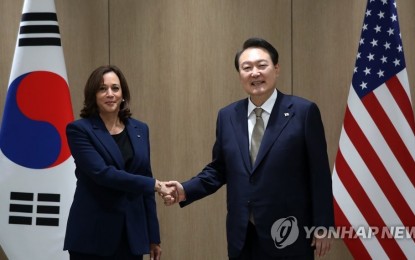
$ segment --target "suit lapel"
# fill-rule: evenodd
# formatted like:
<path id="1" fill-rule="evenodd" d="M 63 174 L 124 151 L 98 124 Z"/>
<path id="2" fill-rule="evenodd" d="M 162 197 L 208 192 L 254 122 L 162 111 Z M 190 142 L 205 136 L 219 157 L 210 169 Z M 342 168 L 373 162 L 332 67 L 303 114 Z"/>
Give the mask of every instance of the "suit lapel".
<path id="1" fill-rule="evenodd" d="M 253 167 L 252 172 L 254 172 L 257 167 L 261 162 L 280 135 L 282 131 L 290 120 L 295 114 L 295 109 L 294 111 L 293 105 L 289 98 L 281 92 L 278 92 L 278 95 L 269 119 L 267 127 L 265 131 L 257 157 L 255 164 Z"/>
<path id="2" fill-rule="evenodd" d="M 120 150 L 118 146 L 106 128 L 104 123 L 99 116 L 98 116 L 90 118 L 93 130 L 93 132 L 97 137 L 98 139 L 105 148 L 114 161 L 118 169 L 124 169 L 124 161 Z"/>
<path id="3" fill-rule="evenodd" d="M 245 165 L 247 169 L 251 169 L 251 165 L 249 153 L 249 148 L 248 127 L 247 112 L 248 102 L 248 98 L 240 102 L 236 105 L 234 113 L 231 116 L 231 121 L 240 151 Z"/>
<path id="4" fill-rule="evenodd" d="M 129 170 L 131 170 L 137 168 L 137 165 L 140 164 L 140 158 L 142 158 L 142 156 L 136 156 L 143 152 L 143 147 L 146 147 L 141 142 L 146 141 L 145 138 L 138 125 L 136 125 L 133 121 L 129 119 L 127 124 L 126 125 L 127 130 L 134 154 L 134 159 L 132 162 Z M 138 139 L 140 140 L 138 141 L 134 141 Z"/>

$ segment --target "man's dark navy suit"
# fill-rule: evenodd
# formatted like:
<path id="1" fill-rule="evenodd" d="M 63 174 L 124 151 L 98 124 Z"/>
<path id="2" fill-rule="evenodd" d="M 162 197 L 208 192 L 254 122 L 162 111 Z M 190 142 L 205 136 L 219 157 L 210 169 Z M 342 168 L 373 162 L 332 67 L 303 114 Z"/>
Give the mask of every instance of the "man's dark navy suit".
<path id="1" fill-rule="evenodd" d="M 311 249 L 311 239 L 307 239 L 304 227 L 321 226 L 328 227 L 334 225 L 331 179 L 324 130 L 319 110 L 316 104 L 299 97 L 286 95 L 278 91 L 277 99 L 270 116 L 262 141 L 255 164 L 251 165 L 249 153 L 249 144 L 247 115 L 248 99 L 238 101 L 220 110 L 217 117 L 216 140 L 213 148 L 212 161 L 195 177 L 183 184 L 186 195 L 186 200 L 180 203 L 182 207 L 217 191 L 222 185 L 227 184 L 227 236 L 229 257 L 237 257 L 244 245 L 250 210 L 252 211 L 261 247 L 271 256 L 285 256 L 308 255 Z M 271 228 L 276 220 L 293 216 L 297 219 L 299 231 L 299 237 L 294 243 L 283 248 L 277 248 L 271 235 Z"/>

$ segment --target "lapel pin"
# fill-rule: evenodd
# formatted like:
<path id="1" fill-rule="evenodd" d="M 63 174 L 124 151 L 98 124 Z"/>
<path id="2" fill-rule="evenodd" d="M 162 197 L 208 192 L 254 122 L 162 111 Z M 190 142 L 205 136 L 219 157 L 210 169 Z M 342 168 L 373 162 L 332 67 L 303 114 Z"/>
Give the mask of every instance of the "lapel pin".
<path id="1" fill-rule="evenodd" d="M 139 138 L 142 136 L 138 135 L 136 136 Z"/>
<path id="2" fill-rule="evenodd" d="M 284 116 L 287 117 L 289 116 L 289 113 L 284 113 Z"/>

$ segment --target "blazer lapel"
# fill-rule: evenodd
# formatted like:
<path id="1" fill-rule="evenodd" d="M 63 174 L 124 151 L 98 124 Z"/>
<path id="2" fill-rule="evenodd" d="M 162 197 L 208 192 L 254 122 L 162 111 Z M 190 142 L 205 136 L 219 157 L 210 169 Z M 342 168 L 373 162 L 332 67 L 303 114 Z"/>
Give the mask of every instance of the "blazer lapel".
<path id="1" fill-rule="evenodd" d="M 248 102 L 248 98 L 238 103 L 235 108 L 235 112 L 231 116 L 231 123 L 233 127 L 242 157 L 242 158 L 247 169 L 251 169 L 251 165 L 249 151 L 248 125 L 247 112 Z"/>
<path id="2" fill-rule="evenodd" d="M 261 144 L 257 157 L 255 164 L 253 167 L 252 172 L 254 171 L 263 159 L 280 135 L 282 131 L 290 120 L 295 114 L 295 111 L 292 103 L 286 95 L 278 91 L 278 95 L 269 119 Z"/>
<path id="3" fill-rule="evenodd" d="M 129 169 L 129 170 L 136 169 L 137 167 L 141 162 L 141 160 L 142 156 L 136 156 L 139 154 L 143 152 L 144 152 L 143 149 L 144 145 L 142 145 L 142 142 L 146 140 L 140 129 L 138 125 L 136 125 L 133 121 L 129 119 L 127 124 L 126 125 L 127 130 L 128 132 L 129 138 L 131 141 L 132 148 L 134 153 L 134 159 Z M 139 139 L 139 141 L 133 141 L 136 140 Z"/>
<path id="4" fill-rule="evenodd" d="M 124 169 L 124 161 L 120 150 L 118 146 L 106 128 L 104 123 L 99 116 L 98 116 L 90 118 L 94 134 L 96 135 L 98 139 L 105 148 L 114 161 L 118 169 Z"/>

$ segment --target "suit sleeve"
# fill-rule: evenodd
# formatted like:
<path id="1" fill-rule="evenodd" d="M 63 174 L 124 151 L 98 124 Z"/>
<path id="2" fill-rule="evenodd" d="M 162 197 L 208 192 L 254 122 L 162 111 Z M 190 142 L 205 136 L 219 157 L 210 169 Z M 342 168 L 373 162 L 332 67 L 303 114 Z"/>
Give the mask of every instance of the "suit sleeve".
<path id="1" fill-rule="evenodd" d="M 226 184 L 225 167 L 225 163 L 222 155 L 221 138 L 221 118 L 220 113 L 217 120 L 216 131 L 216 140 L 212 150 L 212 162 L 207 165 L 198 175 L 183 183 L 182 184 L 186 194 L 186 201 L 181 202 L 179 206 L 183 207 L 195 201 L 203 198 L 214 193 L 221 187 Z"/>
<path id="2" fill-rule="evenodd" d="M 67 125 L 66 132 L 69 146 L 77 168 L 76 171 L 78 175 L 81 172 L 86 175 L 96 183 L 99 185 L 111 188 L 117 190 L 131 192 L 141 194 L 150 194 L 154 193 L 155 180 L 153 178 L 139 175 L 134 175 L 118 169 L 112 165 L 107 164 L 95 146 L 91 136 L 83 127 L 73 123 Z"/>
<path id="3" fill-rule="evenodd" d="M 324 129 L 319 109 L 316 104 L 312 103 L 306 118 L 306 133 L 308 161 L 310 169 L 310 177 L 313 208 L 313 226 L 319 226 L 330 227 L 334 226 L 334 219 L 333 200 L 331 174 L 327 152 L 327 147 Z"/>

